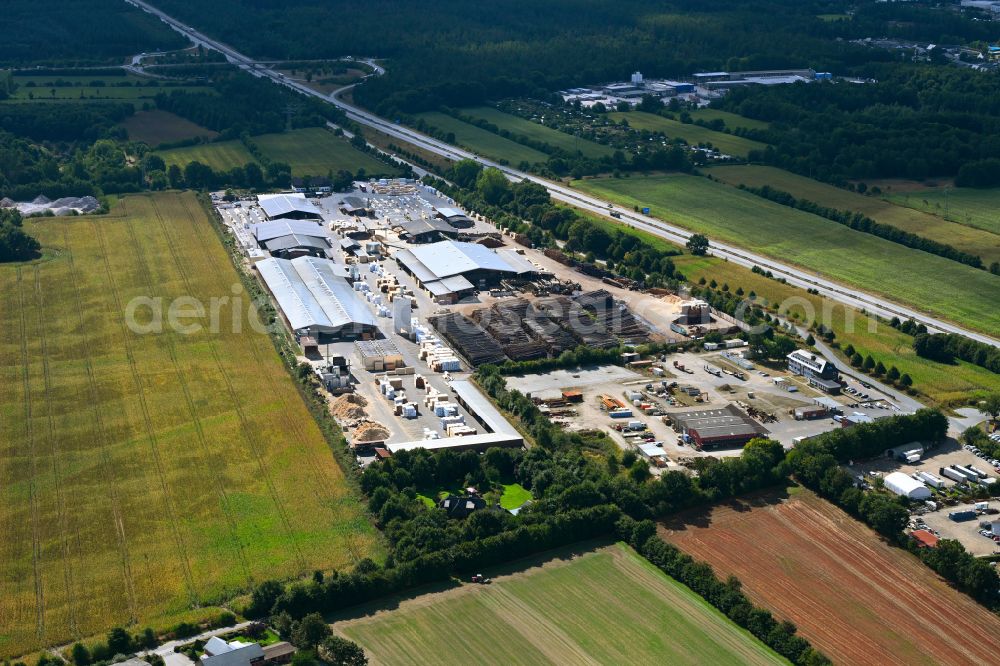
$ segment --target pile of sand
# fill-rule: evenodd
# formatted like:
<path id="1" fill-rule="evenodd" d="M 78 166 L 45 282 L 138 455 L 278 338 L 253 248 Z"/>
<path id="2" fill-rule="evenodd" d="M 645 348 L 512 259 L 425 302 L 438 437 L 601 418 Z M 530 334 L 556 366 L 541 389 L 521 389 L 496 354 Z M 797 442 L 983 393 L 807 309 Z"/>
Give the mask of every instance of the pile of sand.
<path id="1" fill-rule="evenodd" d="M 389 437 L 389 430 L 384 426 L 376 422 L 368 421 L 358 425 L 354 432 L 354 439 L 358 442 L 367 442 L 382 441 Z"/>
<path id="2" fill-rule="evenodd" d="M 361 396 L 353 394 L 345 394 L 340 396 L 331 404 L 330 411 L 337 418 L 345 421 L 359 419 L 364 417 L 367 414 L 363 408 L 368 402 Z"/>

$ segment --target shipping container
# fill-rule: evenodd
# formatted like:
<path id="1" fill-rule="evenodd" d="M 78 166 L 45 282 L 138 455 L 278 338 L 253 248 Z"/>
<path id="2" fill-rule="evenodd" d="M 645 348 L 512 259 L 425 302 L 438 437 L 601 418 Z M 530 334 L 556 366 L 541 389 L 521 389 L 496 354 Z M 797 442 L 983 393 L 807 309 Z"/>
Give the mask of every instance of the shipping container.
<path id="1" fill-rule="evenodd" d="M 974 510 L 963 510 L 961 511 L 954 511 L 948 513 L 948 518 L 956 522 L 961 522 L 975 519 L 977 515 Z"/>

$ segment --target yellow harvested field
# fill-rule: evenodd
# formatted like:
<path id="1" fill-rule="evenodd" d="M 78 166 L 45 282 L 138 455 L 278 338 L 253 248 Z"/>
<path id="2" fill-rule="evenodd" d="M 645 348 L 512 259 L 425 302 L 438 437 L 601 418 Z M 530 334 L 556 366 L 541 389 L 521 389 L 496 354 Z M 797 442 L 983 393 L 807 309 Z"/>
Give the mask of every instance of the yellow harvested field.
<path id="1" fill-rule="evenodd" d="M 0 657 L 11 657 L 101 633 L 117 625 L 165 627 L 191 617 L 189 609 L 216 604 L 247 589 L 252 582 L 350 566 L 361 558 L 383 556 L 379 538 L 267 337 L 246 325 L 248 299 L 221 242 L 193 193 L 125 197 L 105 216 L 28 219 L 24 226 L 43 243 L 44 259 L 32 264 L 0 266 L 0 538 Z M 219 309 L 219 332 L 212 332 L 207 317 L 182 319 L 181 324 L 204 324 L 201 331 L 182 333 L 169 325 L 169 306 L 182 296 L 209 306 L 214 296 L 232 299 Z M 162 299 L 163 332 L 142 332 L 140 325 L 152 325 L 156 299 Z M 135 298 L 149 298 L 130 319 L 128 309 Z M 232 326 L 233 311 L 240 310 L 243 326 Z M 190 302 L 174 311 L 191 313 Z"/>

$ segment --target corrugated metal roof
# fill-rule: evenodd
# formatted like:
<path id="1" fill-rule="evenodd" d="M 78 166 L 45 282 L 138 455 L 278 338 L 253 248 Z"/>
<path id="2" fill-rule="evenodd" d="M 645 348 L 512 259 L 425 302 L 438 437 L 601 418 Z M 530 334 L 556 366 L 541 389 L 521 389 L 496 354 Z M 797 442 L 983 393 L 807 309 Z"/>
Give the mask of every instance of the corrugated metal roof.
<path id="1" fill-rule="evenodd" d="M 268 217 L 272 218 L 293 212 L 302 212 L 322 218 L 322 211 L 311 201 L 302 194 L 284 194 L 258 195 L 258 203 Z"/>
<path id="2" fill-rule="evenodd" d="M 517 270 L 518 274 L 534 272 L 538 272 L 541 270 L 530 262 L 527 258 L 520 254 L 516 250 L 510 249 L 502 249 L 497 251 L 499 256 L 511 266 Z"/>
<path id="3" fill-rule="evenodd" d="M 440 281 L 442 285 L 454 292 L 464 291 L 475 287 L 468 279 L 461 275 L 451 276 Z"/>
<path id="4" fill-rule="evenodd" d="M 430 440 L 416 440 L 407 442 L 387 443 L 384 447 L 392 453 L 397 453 L 401 451 L 418 449 L 439 450 L 460 447 L 460 448 L 484 450 L 494 446 L 504 446 L 508 445 L 519 446 L 523 445 L 523 439 L 519 434 L 497 433 L 482 434 L 450 437 Z"/>
<path id="5" fill-rule="evenodd" d="M 305 220 L 275 220 L 255 225 L 253 229 L 256 240 L 262 242 L 282 236 L 297 234 L 302 235 L 309 235 L 325 239 L 328 235 L 323 226 L 315 221 Z"/>
<path id="6" fill-rule="evenodd" d="M 353 324 L 375 327 L 377 323 L 367 306 L 344 278 L 339 275 L 335 264 L 329 260 L 312 257 L 301 257 L 291 261 L 272 257 L 258 262 L 256 266 L 285 316 L 294 330 L 310 329 L 315 332 L 334 332 L 345 326 Z"/>
<path id="7" fill-rule="evenodd" d="M 515 273 L 519 272 L 494 251 L 478 244 L 447 240 L 408 250 L 417 259 L 438 279 L 479 269 L 492 270 L 500 272 Z"/>
<path id="8" fill-rule="evenodd" d="M 513 427 L 493 405 L 471 382 L 464 380 L 456 380 L 451 383 L 451 388 L 459 399 L 464 403 L 472 414 L 495 434 L 517 435 L 517 431 Z"/>
<path id="9" fill-rule="evenodd" d="M 320 237 L 297 234 L 291 234 L 267 240 L 264 244 L 267 250 L 273 252 L 295 248 L 311 248 L 324 250 L 329 249 L 329 245 L 324 239 Z"/>
<path id="10" fill-rule="evenodd" d="M 335 328 L 354 323 L 374 327 L 378 324 L 367 305 L 349 283 L 339 274 L 336 264 L 328 260 L 306 256 L 297 258 L 291 262 L 305 284 L 317 299 Z"/>
<path id="11" fill-rule="evenodd" d="M 437 209 L 438 214 L 439 214 L 446 218 L 462 216 L 465 216 L 465 213 L 461 210 L 456 208 L 450 207 L 442 207 Z"/>
<path id="12" fill-rule="evenodd" d="M 404 249 L 393 255 L 397 262 L 404 266 L 423 284 L 437 280 L 437 276 L 432 272 L 418 259 L 414 255 L 410 249 Z"/>

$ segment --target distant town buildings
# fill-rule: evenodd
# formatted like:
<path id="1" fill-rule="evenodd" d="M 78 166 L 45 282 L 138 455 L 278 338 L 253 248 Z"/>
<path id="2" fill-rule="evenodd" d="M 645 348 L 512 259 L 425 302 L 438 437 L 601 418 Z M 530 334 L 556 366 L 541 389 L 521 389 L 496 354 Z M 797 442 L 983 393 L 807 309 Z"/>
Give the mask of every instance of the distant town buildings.
<path id="1" fill-rule="evenodd" d="M 781 85 L 793 83 L 830 80 L 834 77 L 828 72 L 817 72 L 811 69 L 789 69 L 734 72 L 704 72 L 694 73 L 689 80 L 681 81 L 662 79 L 645 79 L 640 71 L 633 72 L 629 82 L 615 82 L 598 86 L 573 88 L 559 92 L 565 102 L 579 101 L 582 106 L 587 107 L 600 103 L 609 108 L 618 107 L 622 102 L 635 107 L 646 95 L 662 100 L 677 98 L 682 101 L 699 104 L 708 102 L 725 94 L 728 89 L 752 85 Z"/>

